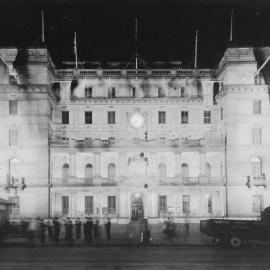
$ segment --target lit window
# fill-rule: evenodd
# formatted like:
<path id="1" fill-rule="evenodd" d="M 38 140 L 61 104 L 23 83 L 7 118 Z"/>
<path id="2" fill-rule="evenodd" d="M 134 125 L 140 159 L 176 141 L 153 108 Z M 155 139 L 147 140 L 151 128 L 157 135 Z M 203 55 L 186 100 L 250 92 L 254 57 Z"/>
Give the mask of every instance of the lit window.
<path id="1" fill-rule="evenodd" d="M 86 111 L 85 114 L 85 124 L 92 124 L 92 111 Z"/>
<path id="2" fill-rule="evenodd" d="M 204 124 L 210 124 L 211 122 L 211 111 L 204 111 Z"/>
<path id="3" fill-rule="evenodd" d="M 166 112 L 164 111 L 159 111 L 158 114 L 158 123 L 161 124 L 166 124 Z"/>
<path id="4" fill-rule="evenodd" d="M 108 111 L 108 124 L 115 124 L 115 111 Z"/>
<path id="5" fill-rule="evenodd" d="M 260 145 L 261 143 L 261 128 L 253 128 L 252 131 L 252 143 L 256 145 Z"/>
<path id="6" fill-rule="evenodd" d="M 261 100 L 253 100 L 253 114 L 261 114 Z"/>
<path id="7" fill-rule="evenodd" d="M 69 111 L 62 111 L 62 124 L 69 124 Z"/>
<path id="8" fill-rule="evenodd" d="M 183 214 L 188 215 L 190 212 L 190 196 L 188 195 L 183 195 L 182 198 L 182 210 Z"/>
<path id="9" fill-rule="evenodd" d="M 17 115 L 18 113 L 18 101 L 16 100 L 10 100 L 9 103 L 9 115 Z"/>
<path id="10" fill-rule="evenodd" d="M 181 111 L 181 124 L 188 124 L 188 111 Z"/>

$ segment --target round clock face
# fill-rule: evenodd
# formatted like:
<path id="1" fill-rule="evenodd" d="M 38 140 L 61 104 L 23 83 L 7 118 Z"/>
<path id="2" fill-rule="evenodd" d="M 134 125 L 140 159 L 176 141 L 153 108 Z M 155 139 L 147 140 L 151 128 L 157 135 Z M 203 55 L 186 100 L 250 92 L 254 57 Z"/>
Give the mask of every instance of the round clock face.
<path id="1" fill-rule="evenodd" d="M 141 127 L 144 123 L 144 118 L 142 114 L 138 113 L 134 113 L 130 118 L 130 123 L 133 127 L 137 128 Z"/>

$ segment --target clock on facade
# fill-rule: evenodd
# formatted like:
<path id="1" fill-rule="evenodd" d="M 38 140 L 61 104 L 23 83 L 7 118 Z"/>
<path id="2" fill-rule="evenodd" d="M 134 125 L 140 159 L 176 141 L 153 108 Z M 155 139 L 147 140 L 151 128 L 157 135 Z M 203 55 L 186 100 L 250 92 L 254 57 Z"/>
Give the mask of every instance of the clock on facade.
<path id="1" fill-rule="evenodd" d="M 144 123 L 144 119 L 143 115 L 137 112 L 133 114 L 130 118 L 130 122 L 131 126 L 136 127 L 134 128 L 138 128 L 141 127 Z"/>

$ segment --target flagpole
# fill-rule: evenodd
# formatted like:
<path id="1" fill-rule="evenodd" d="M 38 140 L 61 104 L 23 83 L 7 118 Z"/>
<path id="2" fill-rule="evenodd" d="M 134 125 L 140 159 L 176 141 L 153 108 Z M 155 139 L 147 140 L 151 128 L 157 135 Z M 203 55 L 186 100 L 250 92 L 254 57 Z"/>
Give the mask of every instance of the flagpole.
<path id="1" fill-rule="evenodd" d="M 137 40 L 138 36 L 137 33 L 138 27 L 137 22 L 138 24 L 137 18 L 135 18 L 135 68 L 137 71 L 138 67 L 138 49 Z"/>
<path id="2" fill-rule="evenodd" d="M 230 42 L 232 42 L 233 36 L 233 10 L 232 8 L 231 13 L 230 28 Z"/>
<path id="3" fill-rule="evenodd" d="M 77 53 L 77 43 L 76 36 L 76 32 L 74 32 L 74 46 L 75 60 L 75 64 L 76 70 L 78 68 L 78 64 Z"/>
<path id="4" fill-rule="evenodd" d="M 42 9 L 42 43 L 46 42 L 45 41 L 44 25 L 44 12 Z"/>
<path id="5" fill-rule="evenodd" d="M 197 69 L 197 52 L 198 38 L 198 30 L 196 30 L 195 43 L 195 58 L 194 65 L 194 69 Z"/>

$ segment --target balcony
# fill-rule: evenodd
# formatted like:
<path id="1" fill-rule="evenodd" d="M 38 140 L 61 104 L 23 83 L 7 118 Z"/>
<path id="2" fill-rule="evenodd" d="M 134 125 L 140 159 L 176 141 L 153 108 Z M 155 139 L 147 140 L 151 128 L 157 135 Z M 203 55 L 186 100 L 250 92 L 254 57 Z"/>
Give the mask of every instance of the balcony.
<path id="1" fill-rule="evenodd" d="M 266 179 L 265 174 L 263 174 L 259 176 L 247 176 L 247 185 L 248 187 L 255 186 L 261 186 L 265 187 L 267 186 L 266 181 Z"/>
<path id="2" fill-rule="evenodd" d="M 197 177 L 183 177 L 177 176 L 175 177 L 168 177 L 164 179 L 160 179 L 159 182 L 161 186 L 171 186 L 184 185 L 188 185 L 195 186 L 193 185 L 207 186 L 212 185 L 214 186 L 218 185 L 222 185 L 224 184 L 223 179 L 224 178 L 220 176 L 212 177 L 207 177 L 203 176 Z"/>
<path id="3" fill-rule="evenodd" d="M 70 178 L 52 178 L 51 184 L 52 182 L 52 187 L 56 187 L 61 186 L 61 187 L 68 186 L 111 186 L 116 186 L 118 181 L 119 181 L 122 179 L 118 177 L 114 178 L 105 178 L 101 177 L 87 178 L 70 177 L 68 177 Z"/>

